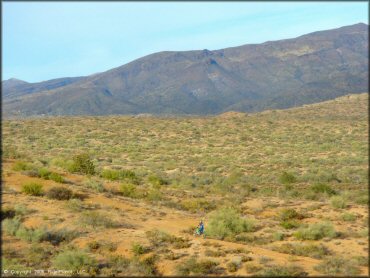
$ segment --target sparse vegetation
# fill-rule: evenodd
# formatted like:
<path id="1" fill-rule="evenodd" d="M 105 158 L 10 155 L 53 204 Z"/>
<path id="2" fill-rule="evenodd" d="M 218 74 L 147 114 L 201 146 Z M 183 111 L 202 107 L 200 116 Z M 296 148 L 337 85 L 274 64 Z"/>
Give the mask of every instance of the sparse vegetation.
<path id="1" fill-rule="evenodd" d="M 360 272 L 359 268 L 354 264 L 353 260 L 350 260 L 346 258 L 338 257 L 328 257 L 322 262 L 315 267 L 315 271 L 316 270 L 321 273 L 327 275 L 346 275 L 351 276 L 358 275 Z"/>
<path id="2" fill-rule="evenodd" d="M 22 269 L 32 268 L 53 269 L 56 257 L 68 251 L 75 252 L 71 244 L 77 244 L 84 254 L 94 260 L 87 275 L 114 276 L 187 275 L 272 275 L 312 275 L 313 261 L 306 257 L 318 259 L 316 270 L 320 275 L 340 276 L 365 275 L 368 268 L 368 166 L 367 101 L 348 98 L 338 101 L 284 111 L 272 111 L 259 114 L 233 114 L 229 116 L 173 118 L 111 116 L 93 117 L 52 117 L 33 119 L 3 120 L 3 142 L 2 189 L 3 198 L 2 217 L 3 244 L 2 261 L 7 266 Z M 205 237 L 193 236 L 200 219 L 205 221 Z M 22 194 L 22 185 L 30 183 L 40 184 L 41 189 L 32 187 Z M 58 189 L 53 197 L 49 196 L 54 187 L 64 187 L 61 193 Z M 76 264 L 84 265 L 84 259 L 76 259 Z M 300 265 L 302 269 L 293 268 L 290 263 Z M 74 156 L 87 153 L 79 160 Z M 127 257 L 115 256 L 127 252 Z"/>

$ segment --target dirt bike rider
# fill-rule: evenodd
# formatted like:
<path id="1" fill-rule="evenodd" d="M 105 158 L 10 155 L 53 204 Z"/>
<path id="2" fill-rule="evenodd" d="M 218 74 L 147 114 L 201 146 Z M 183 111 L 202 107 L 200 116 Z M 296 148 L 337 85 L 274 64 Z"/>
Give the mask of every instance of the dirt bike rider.
<path id="1" fill-rule="evenodd" d="M 204 225 L 203 220 L 201 220 L 196 230 L 196 234 L 199 235 L 204 235 Z"/>

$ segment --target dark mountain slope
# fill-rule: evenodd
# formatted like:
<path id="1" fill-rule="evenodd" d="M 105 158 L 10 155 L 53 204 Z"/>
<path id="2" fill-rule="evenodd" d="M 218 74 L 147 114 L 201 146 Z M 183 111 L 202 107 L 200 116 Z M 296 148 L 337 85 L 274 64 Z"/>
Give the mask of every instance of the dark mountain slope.
<path id="1" fill-rule="evenodd" d="M 91 76 L 72 84 L 18 98 L 6 99 L 3 107 L 6 115 L 66 114 L 70 115 L 89 114 L 99 115 L 108 114 L 164 113 L 169 114 L 212 114 L 233 110 L 250 112 L 273 108 L 283 108 L 330 99 L 350 93 L 368 92 L 368 25 L 357 24 L 332 30 L 316 32 L 292 39 L 243 46 L 211 51 L 207 50 L 175 52 L 167 51 L 149 55 L 117 68 Z"/>

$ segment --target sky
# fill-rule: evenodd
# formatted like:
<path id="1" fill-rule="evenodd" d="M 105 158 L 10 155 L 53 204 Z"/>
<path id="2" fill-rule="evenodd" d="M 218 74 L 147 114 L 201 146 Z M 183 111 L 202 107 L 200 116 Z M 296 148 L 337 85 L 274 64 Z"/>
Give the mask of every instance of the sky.
<path id="1" fill-rule="evenodd" d="M 82 76 L 102 72 L 155 52 L 170 50 L 176 51 L 206 49 L 212 50 L 252 43 L 261 43 L 267 41 L 291 38 L 315 31 L 330 29 L 361 22 L 368 24 L 368 2 L 362 2 L 175 2 L 27 2 L 2 2 L 2 80 L 15 78 L 30 82 L 37 82 L 62 77 Z"/>

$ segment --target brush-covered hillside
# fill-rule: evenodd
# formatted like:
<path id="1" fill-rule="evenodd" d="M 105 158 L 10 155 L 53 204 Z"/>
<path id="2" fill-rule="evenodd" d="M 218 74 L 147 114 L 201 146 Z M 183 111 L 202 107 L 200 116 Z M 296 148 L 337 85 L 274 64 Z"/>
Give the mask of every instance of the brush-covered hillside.
<path id="1" fill-rule="evenodd" d="M 346 276 L 368 276 L 368 93 L 344 96 L 331 101 L 285 110 L 271 110 L 255 114 L 232 112 L 206 117 L 175 117 L 171 118 L 115 116 L 75 117 L 53 117 L 33 119 L 4 120 L 2 132 L 2 269 L 22 271 L 38 269 L 50 270 L 45 274 L 51 276 L 53 270 L 69 270 L 63 276 L 75 274 L 104 276 L 163 275 L 220 275 L 305 276 L 309 275 Z M 194 235 L 194 229 L 202 218 L 205 224 L 205 237 Z"/>

